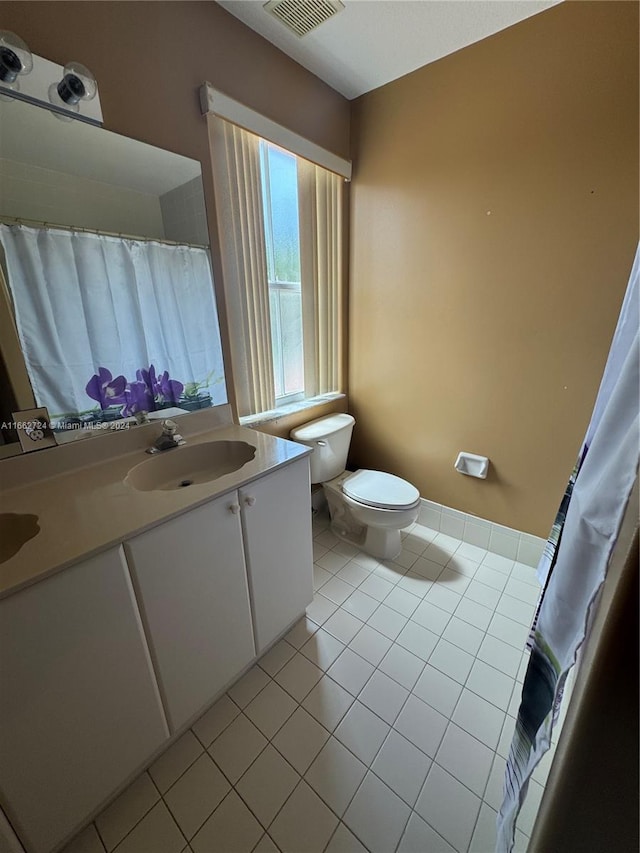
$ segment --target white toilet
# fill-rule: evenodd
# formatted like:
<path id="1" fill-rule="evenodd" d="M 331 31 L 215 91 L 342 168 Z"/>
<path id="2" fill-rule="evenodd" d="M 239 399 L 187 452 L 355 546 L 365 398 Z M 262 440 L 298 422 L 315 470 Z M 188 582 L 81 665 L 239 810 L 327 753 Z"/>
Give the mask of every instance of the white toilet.
<path id="1" fill-rule="evenodd" d="M 291 431 L 290 435 L 293 440 L 312 447 L 314 451 L 311 457 L 311 483 L 322 483 L 331 516 L 331 529 L 335 535 L 379 559 L 393 559 L 401 552 L 400 530 L 415 522 L 419 514 L 420 496 L 416 487 L 401 478 L 383 472 L 362 469 L 352 473 L 345 470 L 354 421 L 353 417 L 347 414 L 335 414 L 306 423 Z"/>

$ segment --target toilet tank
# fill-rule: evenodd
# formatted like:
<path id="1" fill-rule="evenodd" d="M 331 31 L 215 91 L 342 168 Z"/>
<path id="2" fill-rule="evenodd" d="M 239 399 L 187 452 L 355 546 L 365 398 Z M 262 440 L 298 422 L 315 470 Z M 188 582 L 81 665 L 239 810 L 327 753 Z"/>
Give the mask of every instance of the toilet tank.
<path id="1" fill-rule="evenodd" d="M 345 470 L 352 432 L 355 421 L 351 415 L 341 413 L 323 417 L 303 424 L 290 432 L 290 437 L 297 442 L 313 447 L 313 452 L 310 458 L 311 476 L 311 483 L 320 483 L 328 481 L 337 476 Z"/>

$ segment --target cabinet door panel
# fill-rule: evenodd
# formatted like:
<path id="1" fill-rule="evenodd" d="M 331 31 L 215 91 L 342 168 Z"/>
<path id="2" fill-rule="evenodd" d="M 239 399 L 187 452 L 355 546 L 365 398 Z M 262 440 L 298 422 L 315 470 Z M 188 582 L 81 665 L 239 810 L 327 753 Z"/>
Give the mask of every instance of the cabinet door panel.
<path id="1" fill-rule="evenodd" d="M 29 851 L 45 852 L 64 839 L 153 753 L 169 736 L 126 563 L 120 547 L 87 560 L 0 601 L 0 789 L 3 807 Z"/>
<path id="2" fill-rule="evenodd" d="M 171 731 L 177 730 L 209 702 L 254 656 L 250 608 L 239 516 L 231 511 L 230 507 L 237 509 L 237 493 L 232 493 L 201 506 L 134 538 L 125 545 L 135 582 Z"/>
<path id="3" fill-rule="evenodd" d="M 303 611 L 313 598 L 312 563 L 311 506 L 309 463 L 306 457 L 244 487 L 240 491 L 244 534 L 252 598 L 257 651 L 261 652 Z"/>

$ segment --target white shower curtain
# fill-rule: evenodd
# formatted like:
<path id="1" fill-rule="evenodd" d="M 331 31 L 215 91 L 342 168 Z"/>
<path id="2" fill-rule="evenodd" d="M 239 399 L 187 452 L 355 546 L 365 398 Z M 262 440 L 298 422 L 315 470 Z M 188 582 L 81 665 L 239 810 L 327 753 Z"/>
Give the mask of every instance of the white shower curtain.
<path id="1" fill-rule="evenodd" d="M 137 372 L 154 366 L 158 376 L 165 371 L 187 390 L 210 394 L 214 405 L 227 402 L 219 327 L 208 251 L 204 249 L 51 228 L 44 229 L 0 224 L 0 239 L 4 247 L 15 318 L 26 365 L 38 405 L 48 406 L 50 415 L 85 412 L 100 405 L 86 393 L 87 384 L 100 369 L 135 383 Z"/>
<path id="2" fill-rule="evenodd" d="M 582 461 L 563 511 L 566 515 L 555 544 L 543 559 L 539 570 L 542 580 L 548 579 L 534 626 L 530 658 L 522 690 L 522 696 L 505 774 L 504 799 L 497 822 L 497 852 L 508 853 L 513 850 L 516 819 L 526 795 L 530 777 L 550 745 L 553 729 L 559 714 L 566 679 L 589 632 L 596 605 L 627 504 L 638 473 L 640 432 L 640 333 L 637 325 L 640 308 L 640 245 L 635 257 L 626 294 L 593 413 L 580 456 Z"/>

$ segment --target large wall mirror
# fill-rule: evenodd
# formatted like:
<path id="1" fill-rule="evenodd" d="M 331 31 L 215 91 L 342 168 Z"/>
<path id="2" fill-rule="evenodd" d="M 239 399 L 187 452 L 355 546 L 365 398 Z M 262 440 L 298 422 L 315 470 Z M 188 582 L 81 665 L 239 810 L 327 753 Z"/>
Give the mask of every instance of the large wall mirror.
<path id="1" fill-rule="evenodd" d="M 60 442 L 71 439 L 73 434 L 104 434 L 110 426 L 152 418 L 178 415 L 227 402 L 218 320 L 213 283 L 200 163 L 76 120 L 61 120 L 44 108 L 0 99 L 0 422 L 0 444 L 7 445 L 18 438 L 10 425 L 12 412 L 46 405 Z"/>

